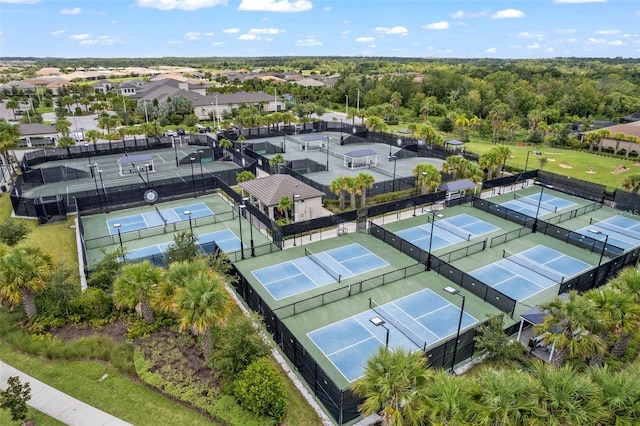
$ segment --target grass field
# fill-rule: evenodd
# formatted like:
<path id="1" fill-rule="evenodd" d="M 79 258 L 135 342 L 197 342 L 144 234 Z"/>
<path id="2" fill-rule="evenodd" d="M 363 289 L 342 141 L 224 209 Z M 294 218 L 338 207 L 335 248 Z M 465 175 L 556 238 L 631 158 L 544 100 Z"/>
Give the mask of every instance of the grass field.
<path id="1" fill-rule="evenodd" d="M 524 168 L 528 151 L 540 151 L 544 157 L 549 161 L 544 165 L 543 170 L 601 184 L 613 188 L 621 188 L 621 183 L 625 176 L 634 173 L 640 173 L 640 166 L 636 165 L 637 160 L 629 160 L 621 158 L 616 158 L 580 151 L 545 147 L 524 147 L 508 145 L 511 149 L 513 158 L 507 160 L 506 165 Z M 488 151 L 495 146 L 489 142 L 474 142 L 465 143 L 466 150 L 480 155 Z M 533 153 L 529 154 L 528 170 L 540 168 L 539 157 Z M 614 169 L 621 165 L 625 166 L 630 170 L 613 175 Z"/>

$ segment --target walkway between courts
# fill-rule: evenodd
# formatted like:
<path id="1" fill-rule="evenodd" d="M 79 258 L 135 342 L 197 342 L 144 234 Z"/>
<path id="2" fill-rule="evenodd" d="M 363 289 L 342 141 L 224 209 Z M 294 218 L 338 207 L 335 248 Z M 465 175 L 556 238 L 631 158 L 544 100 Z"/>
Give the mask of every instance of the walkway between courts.
<path id="1" fill-rule="evenodd" d="M 18 376 L 22 384 L 29 382 L 31 390 L 31 398 L 28 402 L 28 405 L 67 425 L 78 426 L 126 426 L 130 424 L 113 416 L 76 399 L 0 361 L 0 389 L 6 390 L 8 378 L 14 376 Z"/>

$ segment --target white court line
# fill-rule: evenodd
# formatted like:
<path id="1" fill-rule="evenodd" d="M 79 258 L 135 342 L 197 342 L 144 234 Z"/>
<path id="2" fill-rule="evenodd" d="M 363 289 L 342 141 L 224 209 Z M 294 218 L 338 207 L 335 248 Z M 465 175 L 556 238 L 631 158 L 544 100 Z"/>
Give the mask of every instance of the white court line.
<path id="1" fill-rule="evenodd" d="M 526 278 L 525 276 L 513 271 L 513 270 L 504 267 L 498 264 L 493 263 L 495 264 L 494 265 L 504 270 L 509 272 L 515 276 L 518 276 L 540 288 L 545 289 L 549 287 L 543 287 L 539 284 Z M 495 284 L 491 287 L 497 286 L 506 282 L 513 278 L 512 276 L 511 278 L 507 279 Z M 543 277 L 547 280 L 551 281 L 550 279 L 542 275 L 538 274 L 539 275 Z"/>
<path id="2" fill-rule="evenodd" d="M 389 303 L 394 306 L 401 311 L 410 318 L 420 327 L 425 330 L 439 340 L 438 336 L 429 329 L 420 323 L 416 321 L 416 318 L 415 318 L 399 306 L 394 302 Z M 404 326 L 406 327 L 411 331 L 408 326 Z M 402 330 L 397 329 L 401 332 L 402 334 Z M 416 333 L 412 331 L 414 334 Z M 396 328 L 398 327 L 393 326 Z M 425 342 L 423 343 L 426 343 L 426 339 Z"/>
<path id="3" fill-rule="evenodd" d="M 299 274 L 289 275 L 289 276 L 272 281 L 271 281 L 267 283 L 263 283 L 263 285 L 266 288 L 267 285 L 269 285 L 283 281 L 291 278 L 301 276 L 307 274 L 301 273 Z"/>

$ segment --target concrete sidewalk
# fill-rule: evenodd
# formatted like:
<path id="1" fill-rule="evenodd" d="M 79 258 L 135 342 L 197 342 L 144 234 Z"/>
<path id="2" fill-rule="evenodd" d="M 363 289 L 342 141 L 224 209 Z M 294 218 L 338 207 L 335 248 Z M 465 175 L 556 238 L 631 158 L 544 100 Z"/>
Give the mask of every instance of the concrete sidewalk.
<path id="1" fill-rule="evenodd" d="M 130 424 L 78 400 L 56 389 L 41 382 L 0 361 L 0 389 L 6 390 L 8 378 L 12 376 L 18 376 L 22 384 L 29 382 L 31 389 L 31 398 L 28 405 L 68 425 L 79 426 L 126 426 Z"/>

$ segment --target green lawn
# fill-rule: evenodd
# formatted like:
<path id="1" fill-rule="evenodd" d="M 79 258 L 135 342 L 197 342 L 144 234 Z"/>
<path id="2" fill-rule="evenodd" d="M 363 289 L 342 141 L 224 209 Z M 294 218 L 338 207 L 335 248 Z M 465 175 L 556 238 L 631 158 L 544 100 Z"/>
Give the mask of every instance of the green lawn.
<path id="1" fill-rule="evenodd" d="M 27 414 L 27 420 L 35 420 L 37 426 L 64 426 L 64 423 L 58 421 L 46 415 L 41 412 L 29 407 Z M 19 421 L 12 421 L 10 414 L 8 410 L 0 410 L 0 424 L 8 426 L 19 426 L 23 423 Z"/>
<path id="2" fill-rule="evenodd" d="M 582 151 L 545 147 L 524 147 L 508 145 L 512 151 L 513 158 L 507 160 L 506 165 L 524 168 L 528 151 L 542 151 L 542 157 L 547 157 L 548 161 L 543 170 L 601 184 L 613 188 L 620 188 L 622 181 L 627 174 L 640 173 L 640 167 L 636 165 L 637 160 L 629 160 L 621 158 L 615 158 Z M 465 143 L 466 151 L 482 154 L 495 146 L 489 142 L 472 142 Z M 528 170 L 540 168 L 539 158 L 533 153 L 529 153 Z M 614 169 L 621 165 L 625 166 L 630 170 L 617 174 L 613 174 Z"/>

